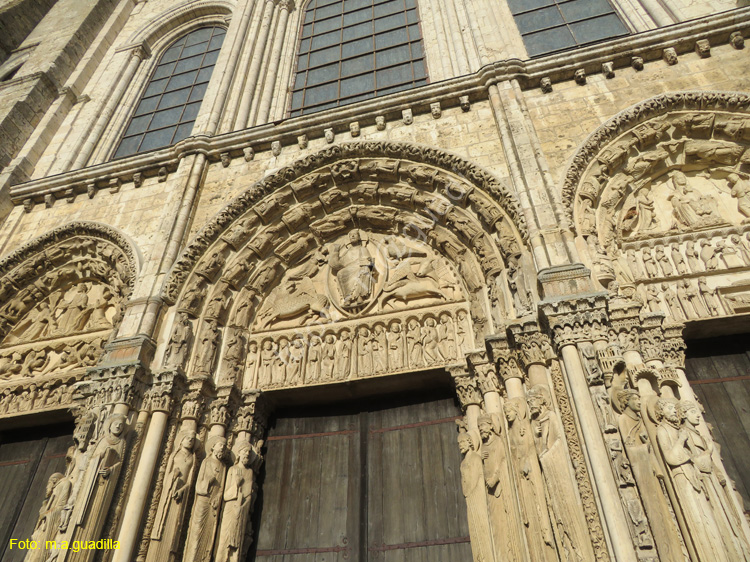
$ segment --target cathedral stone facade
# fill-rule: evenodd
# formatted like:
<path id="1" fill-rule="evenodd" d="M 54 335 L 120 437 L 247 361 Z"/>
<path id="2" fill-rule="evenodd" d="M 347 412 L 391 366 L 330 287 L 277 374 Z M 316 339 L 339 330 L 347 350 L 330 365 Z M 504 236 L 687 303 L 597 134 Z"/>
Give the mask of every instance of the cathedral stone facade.
<path id="1" fill-rule="evenodd" d="M 0 0 L 0 491 L 0 559 L 4 562 L 297 562 L 330 561 L 529 562 L 749 562 L 750 440 L 750 77 L 750 7 L 740 0 L 307 0 Z"/>

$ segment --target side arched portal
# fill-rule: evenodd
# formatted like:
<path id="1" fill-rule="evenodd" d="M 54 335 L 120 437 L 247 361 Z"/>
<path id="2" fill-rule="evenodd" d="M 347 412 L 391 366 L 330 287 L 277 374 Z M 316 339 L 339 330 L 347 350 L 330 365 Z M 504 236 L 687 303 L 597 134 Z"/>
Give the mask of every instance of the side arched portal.
<path id="1" fill-rule="evenodd" d="M 0 262 L 0 381 L 2 396 L 0 403 L 0 416 L 21 412 L 45 410 L 72 402 L 73 382 L 81 381 L 87 368 L 95 365 L 120 318 L 121 307 L 134 286 L 138 263 L 137 251 L 126 238 L 113 229 L 98 224 L 81 222 L 69 224 L 54 230 L 24 246 Z"/>

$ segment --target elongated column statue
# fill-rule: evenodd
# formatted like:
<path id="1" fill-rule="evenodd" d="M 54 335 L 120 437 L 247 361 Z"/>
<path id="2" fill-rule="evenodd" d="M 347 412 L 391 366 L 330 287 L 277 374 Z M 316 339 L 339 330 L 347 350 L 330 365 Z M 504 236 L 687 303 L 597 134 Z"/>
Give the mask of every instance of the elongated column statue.
<path id="1" fill-rule="evenodd" d="M 622 413 L 619 418 L 618 423 L 624 446 L 649 522 L 656 545 L 660 561 L 667 562 L 684 560 L 678 529 L 659 481 L 662 475 L 650 444 L 649 437 L 641 417 L 641 400 L 638 392 L 631 389 L 621 389 L 615 392 L 615 401 Z"/>
<path id="2" fill-rule="evenodd" d="M 532 426 L 539 459 L 546 484 L 553 513 L 553 519 L 557 532 L 561 559 L 565 561 L 584 562 L 595 558 L 584 520 L 580 509 L 581 499 L 574 485 L 575 480 L 570 472 L 568 455 L 563 442 L 562 430 L 558 416 L 551 408 L 551 399 L 548 389 L 543 385 L 535 385 L 528 392 L 528 403 L 531 416 L 533 420 Z"/>
<path id="3" fill-rule="evenodd" d="M 657 438 L 660 450 L 666 464 L 670 470 L 675 490 L 690 534 L 701 561 L 729 562 L 735 560 L 729 557 L 707 496 L 700 473 L 695 464 L 688 443 L 691 438 L 688 431 L 681 426 L 675 403 L 661 397 L 655 403 L 654 414 L 659 423 L 657 430 Z"/>
<path id="4" fill-rule="evenodd" d="M 245 537 L 248 532 L 248 520 L 256 495 L 254 475 L 261 461 L 261 457 L 249 442 L 245 441 L 236 446 L 236 463 L 229 469 L 223 496 L 224 502 L 215 561 L 220 562 L 237 562 L 243 554 Z M 257 448 L 262 447 L 262 440 Z"/>
<path id="5" fill-rule="evenodd" d="M 463 493 L 467 503 L 467 513 L 473 558 L 473 562 L 494 562 L 492 540 L 489 520 L 488 516 L 482 459 L 479 450 L 480 437 L 476 430 L 470 431 L 460 431 L 458 437 L 459 448 L 464 457 L 460 467 Z"/>
<path id="6" fill-rule="evenodd" d="M 219 436 L 212 436 L 207 442 L 208 455 L 200 467 L 195 487 L 195 498 L 185 547 L 184 562 L 207 562 L 211 560 L 214 540 L 218 522 L 226 471 L 226 467 L 223 461 L 226 444 L 226 438 Z"/>
<path id="7" fill-rule="evenodd" d="M 699 432 L 697 428 L 700 422 L 701 414 L 696 403 L 688 401 L 682 401 L 677 404 L 678 417 L 683 421 L 683 430 L 687 433 L 688 437 L 686 444 L 690 453 L 691 461 L 697 469 L 702 483 L 703 489 L 707 497 L 726 549 L 732 560 L 750 560 L 750 550 L 742 535 L 740 522 L 727 493 L 732 493 L 726 488 L 727 483 L 715 465 L 712 456 L 713 445 L 709 439 L 705 439 Z"/>
<path id="8" fill-rule="evenodd" d="M 502 429 L 502 422 L 497 414 L 480 416 L 478 422 L 482 442 L 480 454 L 483 461 L 484 479 L 488 494 L 488 505 L 495 549 L 498 560 L 520 561 L 525 559 L 522 547 L 516 534 L 519 530 L 517 524 L 517 517 L 515 507 L 516 500 L 514 492 L 515 487 L 512 483 L 508 469 L 508 457 L 505 445 L 500 436 Z"/>
<path id="9" fill-rule="evenodd" d="M 192 485 L 196 459 L 195 450 L 196 437 L 194 431 L 188 430 L 180 433 L 175 440 L 176 447 L 168 461 L 162 492 L 151 536 L 151 546 L 148 553 L 148 561 L 158 562 L 174 560 L 179 550 L 179 540 L 186 511 L 190 487 Z"/>
<path id="10" fill-rule="evenodd" d="M 532 560 L 537 561 L 550 561 L 558 559 L 552 529 L 550 525 L 549 512 L 541 473 L 529 422 L 527 405 L 521 397 L 505 400 L 504 411 L 507 422 L 511 450 L 515 455 L 515 461 L 523 524 L 525 528 Z"/>
<path id="11" fill-rule="evenodd" d="M 103 425 L 103 435 L 98 442 L 89 460 L 81 487 L 78 492 L 75 510 L 73 516 L 76 527 L 73 531 L 72 541 L 86 541 L 99 539 L 114 494 L 121 468 L 126 444 L 123 438 L 126 420 L 124 415 L 114 414 Z M 90 551 L 80 550 L 69 554 L 68 561 L 77 562 L 89 559 Z"/>

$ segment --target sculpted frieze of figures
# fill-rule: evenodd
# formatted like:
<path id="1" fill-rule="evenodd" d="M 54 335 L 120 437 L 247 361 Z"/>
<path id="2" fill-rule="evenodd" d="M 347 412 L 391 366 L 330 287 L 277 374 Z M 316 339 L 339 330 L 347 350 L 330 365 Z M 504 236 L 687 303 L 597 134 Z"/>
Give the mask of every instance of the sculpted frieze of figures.
<path id="1" fill-rule="evenodd" d="M 244 370 L 244 387 L 265 389 L 318 384 L 432 368 L 457 362 L 474 344 L 470 318 L 465 306 L 466 305 L 434 306 L 407 313 L 379 315 L 368 318 L 366 322 L 352 320 L 333 324 L 273 332 L 249 336 Z"/>
<path id="2" fill-rule="evenodd" d="M 76 372 L 95 365 L 102 353 L 106 337 L 94 335 L 86 338 L 64 338 L 44 343 L 15 346 L 0 350 L 0 382 L 37 378 L 47 379 L 71 372 Z"/>
<path id="3" fill-rule="evenodd" d="M 73 376 L 69 379 L 58 380 L 36 383 L 32 382 L 15 385 L 3 386 L 0 390 L 0 417 L 13 416 L 26 412 L 38 412 L 72 405 L 75 391 L 73 383 L 77 380 Z"/>

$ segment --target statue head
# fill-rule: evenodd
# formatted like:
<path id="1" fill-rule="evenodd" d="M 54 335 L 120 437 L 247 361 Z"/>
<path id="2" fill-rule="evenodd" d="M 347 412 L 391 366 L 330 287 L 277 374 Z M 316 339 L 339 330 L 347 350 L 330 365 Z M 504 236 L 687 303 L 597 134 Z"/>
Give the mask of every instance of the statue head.
<path id="1" fill-rule="evenodd" d="M 521 406 L 518 399 L 509 399 L 504 402 L 503 409 L 507 421 L 511 424 L 520 417 L 520 408 Z"/>
<path id="2" fill-rule="evenodd" d="M 640 394 L 636 391 L 632 389 L 622 389 L 617 392 L 616 397 L 619 405 L 619 409 L 624 412 L 626 408 L 628 408 L 637 413 L 641 411 L 641 401 Z"/>
<path id="3" fill-rule="evenodd" d="M 678 170 L 675 170 L 672 175 L 673 183 L 674 181 L 675 186 L 683 187 L 687 186 L 687 179 L 684 173 Z"/>
<path id="4" fill-rule="evenodd" d="M 236 446 L 235 450 L 237 462 L 239 464 L 241 464 L 246 467 L 249 467 L 251 458 L 251 454 L 252 448 L 249 442 L 243 441 Z"/>
<path id="5" fill-rule="evenodd" d="M 680 419 L 676 409 L 676 405 L 673 401 L 661 398 L 656 401 L 654 409 L 655 416 L 659 420 L 665 420 L 674 424 L 679 424 Z"/>
<path id="6" fill-rule="evenodd" d="M 548 390 L 542 385 L 535 385 L 527 392 L 527 399 L 530 413 L 534 417 L 536 417 L 550 409 L 550 399 Z"/>
<path id="7" fill-rule="evenodd" d="M 348 235 L 349 242 L 353 245 L 357 245 L 361 243 L 361 236 L 358 230 L 354 229 L 354 230 L 350 231 Z"/>
<path id="8" fill-rule="evenodd" d="M 126 419 L 124 415 L 116 414 L 110 418 L 108 428 L 109 434 L 119 437 L 123 432 L 125 427 Z"/>
<path id="9" fill-rule="evenodd" d="M 54 489 L 58 482 L 64 478 L 64 474 L 57 472 L 50 476 L 46 485 L 45 492 L 45 496 L 48 498 L 52 493 Z"/>
<path id="10" fill-rule="evenodd" d="M 698 406 L 695 402 L 689 401 L 680 401 L 676 406 L 677 415 L 680 420 L 684 420 L 692 426 L 697 426 L 700 422 L 700 411 Z"/>
<path id="11" fill-rule="evenodd" d="M 213 457 L 218 460 L 222 460 L 224 456 L 225 452 L 226 444 L 226 438 L 219 436 L 214 436 L 209 438 L 207 442 L 207 449 Z"/>
<path id="12" fill-rule="evenodd" d="M 727 181 L 730 187 L 734 186 L 736 183 L 740 181 L 740 178 L 738 174 L 734 173 L 730 173 L 727 177 Z"/>
<path id="13" fill-rule="evenodd" d="M 178 442 L 182 449 L 192 451 L 195 445 L 196 437 L 195 431 L 191 430 L 186 430 L 179 435 Z"/>

